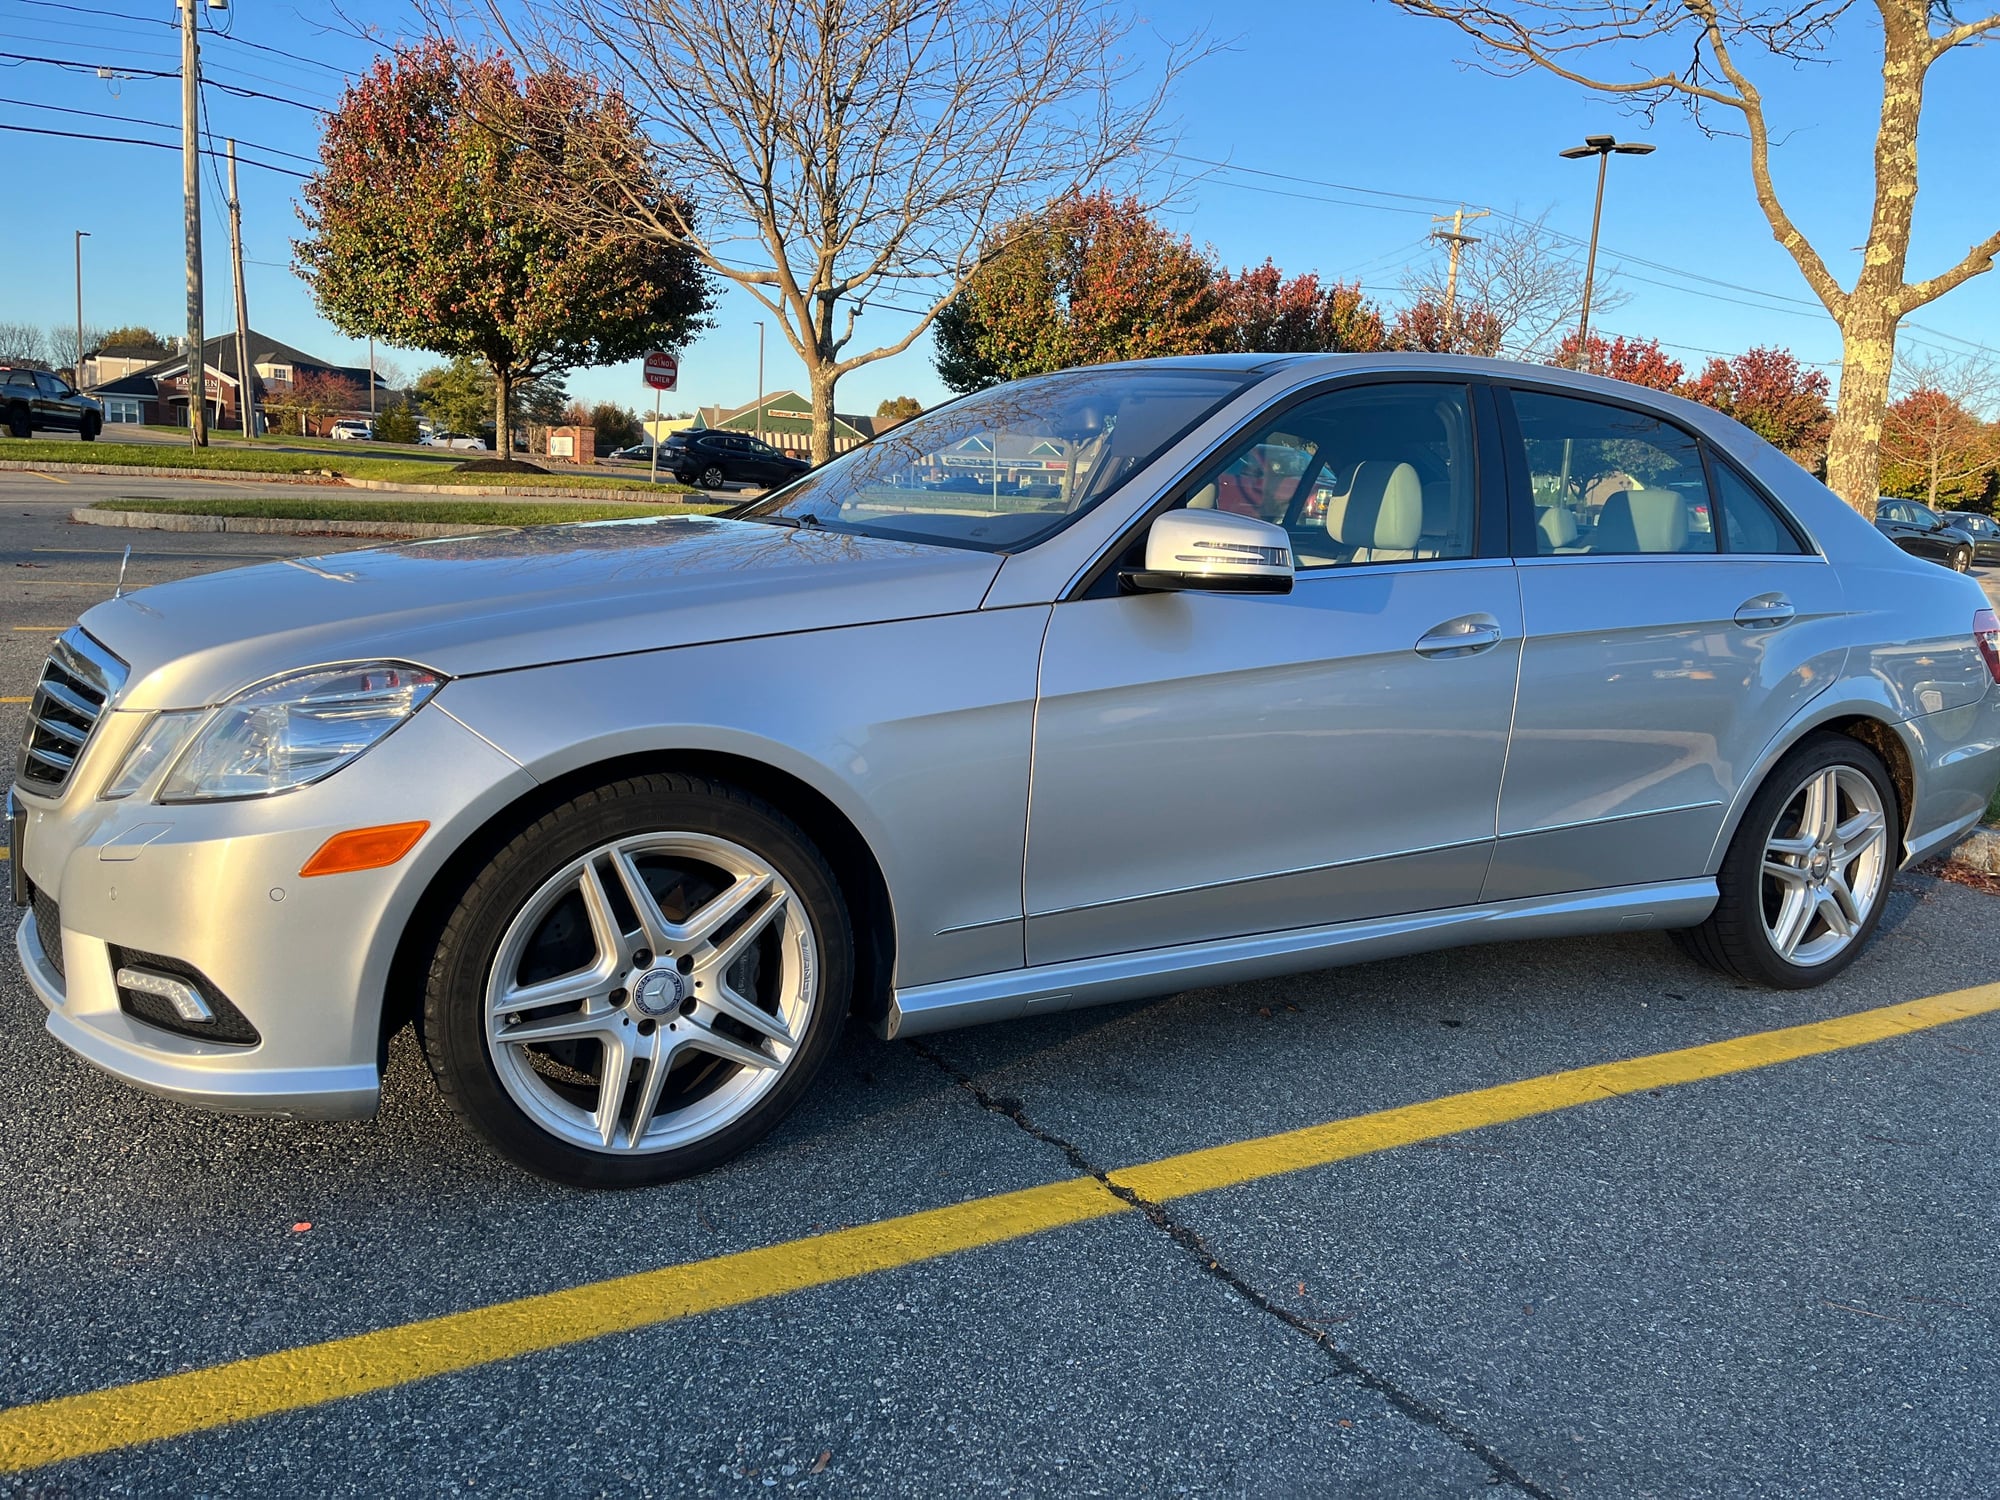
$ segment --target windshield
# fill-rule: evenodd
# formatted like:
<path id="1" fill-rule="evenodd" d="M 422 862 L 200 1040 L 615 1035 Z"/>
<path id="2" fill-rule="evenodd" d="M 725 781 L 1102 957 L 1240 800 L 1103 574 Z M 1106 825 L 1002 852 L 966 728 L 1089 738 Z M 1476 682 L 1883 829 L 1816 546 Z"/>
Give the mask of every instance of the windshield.
<path id="1" fill-rule="evenodd" d="M 742 512 L 743 517 L 990 551 L 1012 551 L 1036 544 L 1097 504 L 1255 377 L 1244 371 L 1129 367 L 1078 370 L 1024 380 L 983 391 L 908 421 Z"/>

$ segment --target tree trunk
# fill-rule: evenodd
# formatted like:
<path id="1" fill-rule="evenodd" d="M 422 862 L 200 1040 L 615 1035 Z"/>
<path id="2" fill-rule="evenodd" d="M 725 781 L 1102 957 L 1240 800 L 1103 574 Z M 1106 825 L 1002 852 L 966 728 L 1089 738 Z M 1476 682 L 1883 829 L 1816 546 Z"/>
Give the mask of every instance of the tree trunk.
<path id="1" fill-rule="evenodd" d="M 834 391 L 838 376 L 826 365 L 809 370 L 812 412 L 811 460 L 816 467 L 834 458 Z"/>
<path id="2" fill-rule="evenodd" d="M 1873 520 L 1879 493 L 1880 447 L 1894 362 L 1897 317 L 1886 291 L 1877 291 L 1864 280 L 1850 296 L 1843 324 L 1843 363 L 1827 452 L 1826 485 L 1866 517 Z"/>
<path id="3" fill-rule="evenodd" d="M 512 459 L 511 429 L 511 400 L 513 383 L 510 369 L 495 362 L 492 366 L 495 380 L 495 418 L 496 424 L 495 451 L 497 456 L 504 459 Z"/>

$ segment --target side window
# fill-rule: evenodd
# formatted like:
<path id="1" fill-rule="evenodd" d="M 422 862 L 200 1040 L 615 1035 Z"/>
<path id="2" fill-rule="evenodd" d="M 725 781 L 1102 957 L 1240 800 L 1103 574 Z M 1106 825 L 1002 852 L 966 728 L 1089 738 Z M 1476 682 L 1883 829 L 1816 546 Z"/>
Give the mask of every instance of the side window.
<path id="1" fill-rule="evenodd" d="M 66 384 L 56 377 L 45 372 L 37 372 L 34 378 L 42 395 L 50 397 L 59 397 L 67 394 L 69 389 Z"/>
<path id="2" fill-rule="evenodd" d="M 1512 397 L 1522 434 L 1535 507 L 1536 551 L 1542 555 L 1615 555 L 1717 552 L 1714 516 L 1698 446 L 1685 432 L 1645 413 L 1590 400 L 1517 390 Z"/>
<path id="3" fill-rule="evenodd" d="M 1798 555 L 1806 550 L 1791 529 L 1774 511 L 1768 502 L 1718 457 L 1712 464 L 1716 492 L 1722 514 L 1724 547 L 1731 553 Z"/>
<path id="4" fill-rule="evenodd" d="M 1187 499 L 1186 505 L 1227 510 L 1284 526 L 1292 540 L 1295 562 L 1300 571 L 1366 564 L 1470 558 L 1473 554 L 1476 493 L 1470 402 L 1463 385 L 1396 383 L 1340 390 L 1305 402 L 1257 426 L 1224 452 L 1223 461 Z"/>

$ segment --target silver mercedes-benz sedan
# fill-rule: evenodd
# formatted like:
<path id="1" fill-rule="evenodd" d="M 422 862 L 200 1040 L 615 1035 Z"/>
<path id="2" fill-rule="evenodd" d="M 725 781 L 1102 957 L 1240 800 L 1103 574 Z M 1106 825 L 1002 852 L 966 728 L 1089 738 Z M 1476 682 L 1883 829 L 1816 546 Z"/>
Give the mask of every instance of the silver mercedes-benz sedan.
<path id="1" fill-rule="evenodd" d="M 94 607 L 55 647 L 34 697 L 10 809 L 21 962 L 57 1041 L 132 1084 L 199 1105 L 333 1118 L 373 1111 L 388 1037 L 413 1021 L 439 1085 L 474 1130 L 524 1167 L 575 1184 L 644 1184 L 702 1169 L 745 1149 L 797 1102 L 851 1012 L 890 1038 L 1468 942 L 1664 928 L 1697 960 L 1767 986 L 1813 985 L 1853 962 L 1879 922 L 1893 873 L 1973 824 L 2000 776 L 2000 628 L 1976 584 L 1908 556 L 1781 454 L 1713 410 L 1626 385 L 1545 368 L 1459 358 L 1387 355 L 1195 358 L 1079 370 L 985 390 L 906 423 L 730 518 L 651 519 L 528 530 L 250 567 L 148 589 Z"/>

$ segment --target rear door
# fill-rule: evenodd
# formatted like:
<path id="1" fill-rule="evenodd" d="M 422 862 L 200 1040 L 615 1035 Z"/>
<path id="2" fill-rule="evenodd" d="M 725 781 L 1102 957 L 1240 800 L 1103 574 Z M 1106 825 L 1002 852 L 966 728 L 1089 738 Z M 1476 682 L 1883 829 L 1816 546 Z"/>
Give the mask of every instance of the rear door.
<path id="1" fill-rule="evenodd" d="M 1846 653 L 1839 579 L 1774 505 L 1722 456 L 1642 405 L 1516 387 L 1505 419 L 1525 634 L 1519 694 L 1499 813 L 1499 839 L 1484 898 L 1501 900 L 1701 876 L 1737 788 L 1786 721 L 1837 677 Z"/>
<path id="2" fill-rule="evenodd" d="M 1344 385 L 1260 418 L 1185 481 L 1169 503 L 1250 513 L 1287 526 L 1299 571 L 1292 594 L 1119 593 L 1114 575 L 1053 609 L 1042 658 L 1025 878 L 1029 963 L 1037 964 L 1466 904 L 1477 899 L 1489 861 L 1521 640 L 1518 587 L 1506 552 L 1504 493 L 1490 455 L 1482 458 L 1474 390 L 1462 381 Z"/>

